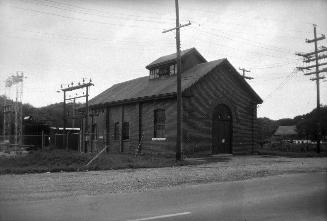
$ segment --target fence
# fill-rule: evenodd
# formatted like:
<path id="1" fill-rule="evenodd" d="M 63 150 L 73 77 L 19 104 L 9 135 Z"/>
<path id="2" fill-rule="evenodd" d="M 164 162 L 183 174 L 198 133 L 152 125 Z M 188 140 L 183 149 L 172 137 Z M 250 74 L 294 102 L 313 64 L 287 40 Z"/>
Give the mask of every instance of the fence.
<path id="1" fill-rule="evenodd" d="M 274 142 L 266 144 L 265 144 L 263 149 L 276 151 L 289 152 L 315 152 L 316 150 L 316 142 L 306 140 L 302 142 L 292 142 L 286 141 Z M 327 142 L 321 141 L 321 147 L 320 145 L 321 151 L 327 152 Z"/>
<path id="2" fill-rule="evenodd" d="M 41 149 L 52 148 L 65 149 L 78 151 L 81 150 L 80 145 L 80 134 L 76 133 L 58 134 L 59 133 L 51 134 L 46 134 L 43 133 L 35 135 L 22 135 L 17 138 L 19 144 L 15 143 L 16 138 L 15 135 L 0 136 L 0 150 L 7 150 L 28 149 L 26 150 Z"/>

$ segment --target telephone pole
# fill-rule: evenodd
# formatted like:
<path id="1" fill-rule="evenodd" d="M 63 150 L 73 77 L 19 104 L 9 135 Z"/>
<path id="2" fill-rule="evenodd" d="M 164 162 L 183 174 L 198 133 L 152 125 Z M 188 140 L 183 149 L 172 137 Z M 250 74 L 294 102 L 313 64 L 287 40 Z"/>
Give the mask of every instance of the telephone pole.
<path id="1" fill-rule="evenodd" d="M 180 161 L 182 158 L 182 101 L 181 82 L 181 73 L 182 69 L 181 64 L 181 60 L 180 39 L 180 28 L 191 25 L 191 23 L 190 22 L 186 24 L 182 25 L 180 24 L 179 17 L 179 5 L 178 0 L 175 0 L 176 20 L 176 27 L 164 31 L 161 33 L 166 33 L 171 31 L 176 30 L 176 46 L 177 54 L 176 52 L 177 74 L 177 128 L 176 149 L 176 160 Z"/>
<path id="2" fill-rule="evenodd" d="M 245 79 L 251 80 L 255 78 L 248 76 L 245 75 L 246 72 L 251 72 L 251 71 L 244 68 L 240 68 L 239 66 L 239 70 L 243 71 L 242 72 L 242 77 Z"/>
<path id="3" fill-rule="evenodd" d="M 301 56 L 305 59 L 302 61 L 309 64 L 315 60 L 315 64 L 306 66 L 304 67 L 297 67 L 297 69 L 302 70 L 310 71 L 313 68 L 315 68 L 315 71 L 307 72 L 303 74 L 306 75 L 315 75 L 315 77 L 309 79 L 316 82 L 317 104 L 317 144 L 316 149 L 317 153 L 320 153 L 321 130 L 320 119 L 320 80 L 325 78 L 325 76 L 320 76 L 320 73 L 327 72 L 327 67 L 323 67 L 320 71 L 320 66 L 322 66 L 327 65 L 327 62 L 325 62 L 319 63 L 319 60 L 327 58 L 327 54 L 319 54 L 327 51 L 327 48 L 323 46 L 320 48 L 318 48 L 318 41 L 324 40 L 325 39 L 325 35 L 321 35 L 320 37 L 317 37 L 316 27 L 317 25 L 315 24 L 313 25 L 314 29 L 314 38 L 312 39 L 306 39 L 306 43 L 314 43 L 314 50 L 313 52 L 305 53 L 296 53 L 296 55 Z"/>
<path id="4" fill-rule="evenodd" d="M 84 77 L 82 83 L 78 82 L 75 86 L 73 82 L 70 84 L 65 88 L 61 85 L 61 92 L 62 90 L 64 94 L 63 111 L 63 132 L 64 136 L 68 136 L 67 135 L 66 130 L 68 116 L 67 118 L 66 103 L 67 105 L 66 101 L 68 101 L 73 100 L 74 104 L 73 103 L 73 108 L 75 108 L 75 106 L 76 99 L 85 97 L 86 105 L 86 107 L 85 114 L 81 116 L 76 115 L 75 113 L 75 109 L 73 111 L 73 116 L 71 117 L 73 120 L 77 118 L 85 118 L 85 129 L 83 132 L 83 136 L 84 140 L 83 145 L 84 143 L 84 152 L 87 152 L 87 146 L 89 139 L 88 127 L 89 109 L 88 105 L 89 89 L 90 86 L 94 86 L 91 79 L 89 79 L 89 82 L 85 82 L 85 81 Z M 77 95 L 76 93 L 76 96 L 67 98 L 66 93 L 74 91 L 81 89 L 85 89 L 85 92 L 83 92 L 83 95 Z M 65 137 L 63 139 L 64 146 L 68 151 L 68 144 L 66 141 Z"/>

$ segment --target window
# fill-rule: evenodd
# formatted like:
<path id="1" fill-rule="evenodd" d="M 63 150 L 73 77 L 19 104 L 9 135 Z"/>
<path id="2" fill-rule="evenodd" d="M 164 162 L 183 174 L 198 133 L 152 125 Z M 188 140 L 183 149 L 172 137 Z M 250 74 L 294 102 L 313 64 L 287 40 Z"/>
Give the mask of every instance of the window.
<path id="1" fill-rule="evenodd" d="M 163 109 L 158 109 L 154 111 L 154 137 L 157 138 L 164 138 L 165 136 L 165 110 Z"/>
<path id="2" fill-rule="evenodd" d="M 150 79 L 154 79 L 154 70 L 152 70 L 154 69 L 150 70 Z"/>
<path id="3" fill-rule="evenodd" d="M 170 69 L 169 66 L 165 66 L 167 67 L 163 67 L 159 69 L 159 77 L 165 76 L 169 76 Z"/>
<path id="4" fill-rule="evenodd" d="M 156 79 L 160 77 L 171 76 L 176 74 L 177 72 L 175 63 L 171 65 L 167 65 L 158 67 L 159 68 L 151 69 L 150 72 L 149 78 L 152 79 Z"/>
<path id="5" fill-rule="evenodd" d="M 150 77 L 148 78 L 153 79 L 158 78 L 159 77 L 158 73 L 159 75 L 159 69 L 157 68 L 158 69 L 154 69 L 150 70 Z"/>
<path id="6" fill-rule="evenodd" d="M 125 122 L 123 123 L 122 134 L 122 140 L 126 140 L 129 139 L 129 122 Z"/>
<path id="7" fill-rule="evenodd" d="M 96 140 L 98 136 L 98 130 L 97 125 L 95 122 L 92 126 L 91 133 L 91 140 Z"/>
<path id="8" fill-rule="evenodd" d="M 119 140 L 120 135 L 119 128 L 119 122 L 116 122 L 114 125 L 114 140 Z"/>

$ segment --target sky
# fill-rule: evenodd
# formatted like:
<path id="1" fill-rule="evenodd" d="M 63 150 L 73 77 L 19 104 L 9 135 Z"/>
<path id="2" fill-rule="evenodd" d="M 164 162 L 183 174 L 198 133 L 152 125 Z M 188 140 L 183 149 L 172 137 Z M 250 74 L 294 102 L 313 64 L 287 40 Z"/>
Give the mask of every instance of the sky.
<path id="1" fill-rule="evenodd" d="M 65 87 L 72 82 L 76 83 L 91 78 L 94 85 L 90 90 L 91 98 L 117 83 L 148 75 L 145 66 L 161 56 L 174 53 L 176 49 L 174 32 L 162 33 L 162 31 L 175 26 L 175 0 L 23 0 L 0 0 L 0 93 L 15 97 L 14 90 L 5 90 L 4 82 L 7 77 L 18 72 L 25 72 L 23 102 L 39 107 L 63 101 L 63 94 L 58 92 L 62 83 Z M 327 0 L 321 0 L 251 0 L 247 1 L 235 0 L 226 1 L 220 0 L 203 0 L 199 1 L 179 0 L 181 25 L 191 21 L 191 25 L 181 29 L 181 50 L 194 47 L 209 61 L 226 57 L 236 69 L 242 67 L 252 71 L 247 74 L 255 79 L 247 81 L 265 102 L 258 107 L 258 117 L 268 117 L 272 119 L 289 118 L 309 112 L 316 107 L 316 84 L 301 72 L 294 69 L 298 66 L 303 66 L 302 58 L 295 55 L 296 52 L 310 52 L 314 50 L 314 45 L 305 43 L 305 38 L 313 39 L 313 24 L 317 24 L 317 35 L 327 34 Z M 321 104 L 327 105 L 327 82 L 320 82 Z M 327 46 L 327 39 L 317 44 Z"/>

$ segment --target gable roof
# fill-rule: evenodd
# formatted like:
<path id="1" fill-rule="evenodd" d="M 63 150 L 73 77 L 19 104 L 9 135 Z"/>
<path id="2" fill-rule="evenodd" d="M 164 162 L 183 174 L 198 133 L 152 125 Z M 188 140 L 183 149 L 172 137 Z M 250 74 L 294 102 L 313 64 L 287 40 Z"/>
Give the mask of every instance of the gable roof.
<path id="1" fill-rule="evenodd" d="M 279 126 L 274 134 L 276 136 L 283 136 L 292 135 L 296 135 L 298 134 L 296 130 L 296 126 Z"/>
<path id="2" fill-rule="evenodd" d="M 150 69 L 154 67 L 159 66 L 163 64 L 167 64 L 176 61 L 177 55 L 178 54 L 174 53 L 169 55 L 163 56 L 150 63 L 150 64 L 145 67 L 148 69 Z M 181 58 L 182 58 L 189 54 L 193 53 L 200 57 L 203 62 L 206 62 L 206 60 L 195 48 L 192 48 L 188 49 L 181 51 Z"/>
<path id="3" fill-rule="evenodd" d="M 113 104 L 118 103 L 131 102 L 139 100 L 159 98 L 166 97 L 171 97 L 176 96 L 176 75 L 165 78 L 159 79 L 152 79 L 150 80 L 148 76 L 138 78 L 128 81 L 116 84 L 111 87 L 105 91 L 101 93 L 89 101 L 89 106 L 96 105 Z M 226 59 L 221 59 L 213 61 L 198 64 L 182 73 L 182 92 L 189 88 L 208 73 L 216 67 L 224 63 L 232 66 Z M 262 102 L 261 98 L 257 95 L 254 91 L 239 74 L 235 75 L 240 77 L 238 78 L 243 85 L 244 85 L 255 98 L 258 102 Z"/>

